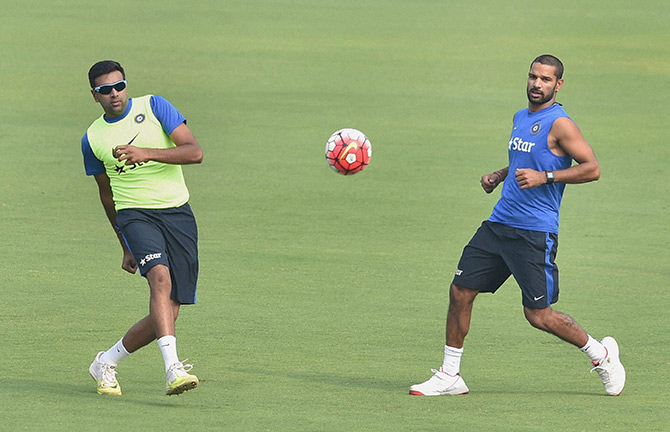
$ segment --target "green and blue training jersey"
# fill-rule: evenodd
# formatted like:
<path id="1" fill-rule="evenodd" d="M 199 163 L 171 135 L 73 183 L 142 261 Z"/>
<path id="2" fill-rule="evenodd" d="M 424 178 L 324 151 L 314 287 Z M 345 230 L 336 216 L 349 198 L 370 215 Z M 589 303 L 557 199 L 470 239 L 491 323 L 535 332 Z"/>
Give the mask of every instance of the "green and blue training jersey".
<path id="1" fill-rule="evenodd" d="M 138 147 L 162 149 L 176 147 L 169 137 L 175 128 L 186 121 L 173 105 L 160 96 L 148 95 L 129 99 L 128 106 L 123 115 L 117 118 L 108 119 L 103 115 L 93 122 L 82 139 L 82 149 L 86 174 L 91 175 L 106 173 L 110 180 L 116 210 L 131 208 L 146 208 L 157 209 L 178 207 L 186 203 L 190 196 L 184 180 L 181 166 L 152 161 L 130 165 L 120 162 L 114 157 L 113 152 L 117 146 L 131 144 Z"/>

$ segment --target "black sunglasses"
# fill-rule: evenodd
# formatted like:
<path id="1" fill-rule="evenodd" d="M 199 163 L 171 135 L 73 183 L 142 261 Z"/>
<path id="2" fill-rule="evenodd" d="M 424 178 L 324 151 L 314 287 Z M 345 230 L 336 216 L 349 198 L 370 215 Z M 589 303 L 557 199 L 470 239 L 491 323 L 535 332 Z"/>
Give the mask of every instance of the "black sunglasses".
<path id="1" fill-rule="evenodd" d="M 110 94 L 113 89 L 119 92 L 125 89 L 127 85 L 127 80 L 123 80 L 110 84 L 106 84 L 94 87 L 94 91 L 101 94 L 106 95 Z"/>

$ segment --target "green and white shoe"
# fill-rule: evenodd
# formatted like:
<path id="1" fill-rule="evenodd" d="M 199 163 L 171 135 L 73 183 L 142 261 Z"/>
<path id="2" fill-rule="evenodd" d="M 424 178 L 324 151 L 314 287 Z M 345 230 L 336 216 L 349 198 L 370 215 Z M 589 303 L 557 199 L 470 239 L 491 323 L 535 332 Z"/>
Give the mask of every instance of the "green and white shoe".
<path id="1" fill-rule="evenodd" d="M 97 383 L 97 393 L 103 395 L 110 395 L 119 396 L 122 394 L 120 386 L 116 378 L 116 366 L 110 363 L 104 363 L 100 361 L 100 357 L 105 353 L 102 351 L 97 354 L 95 359 L 89 367 L 89 372 L 92 377 Z"/>
<path id="2" fill-rule="evenodd" d="M 199 383 L 197 376 L 187 373 L 192 369 L 192 365 L 188 364 L 184 365 L 181 361 L 170 366 L 166 374 L 166 395 L 179 395 L 186 391 L 194 389 L 198 387 Z"/>

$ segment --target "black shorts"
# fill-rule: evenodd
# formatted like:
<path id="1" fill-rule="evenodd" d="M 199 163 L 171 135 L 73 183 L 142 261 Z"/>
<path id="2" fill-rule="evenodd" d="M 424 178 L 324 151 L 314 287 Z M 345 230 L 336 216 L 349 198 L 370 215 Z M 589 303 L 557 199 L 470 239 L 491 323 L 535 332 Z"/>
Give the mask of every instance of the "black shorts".
<path id="1" fill-rule="evenodd" d="M 558 266 L 554 263 L 558 245 L 558 238 L 557 234 L 518 229 L 502 224 L 485 220 L 463 251 L 453 283 L 460 286 L 483 292 L 495 292 L 512 274 L 520 287 L 523 297 L 523 305 L 529 308 L 538 309 L 545 308 L 559 300 Z"/>
<path id="2" fill-rule="evenodd" d="M 181 304 L 194 304 L 196 300 L 197 282 L 199 269 L 198 254 L 198 235 L 196 222 L 189 204 L 177 208 L 159 209 L 123 209 L 117 212 L 116 223 L 143 276 L 153 267 L 159 264 L 167 266 L 170 272 L 172 284 L 171 298 Z"/>

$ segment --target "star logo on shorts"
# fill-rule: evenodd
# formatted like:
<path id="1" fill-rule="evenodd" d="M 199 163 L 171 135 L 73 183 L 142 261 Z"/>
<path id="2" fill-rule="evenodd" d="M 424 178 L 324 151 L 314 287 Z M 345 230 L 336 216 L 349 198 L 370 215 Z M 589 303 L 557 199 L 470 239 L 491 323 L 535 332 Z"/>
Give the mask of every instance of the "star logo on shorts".
<path id="1" fill-rule="evenodd" d="M 140 264 L 142 267 L 149 262 L 155 259 L 159 259 L 162 257 L 162 253 L 154 253 L 152 254 L 147 254 L 141 261 L 140 259 Z"/>

